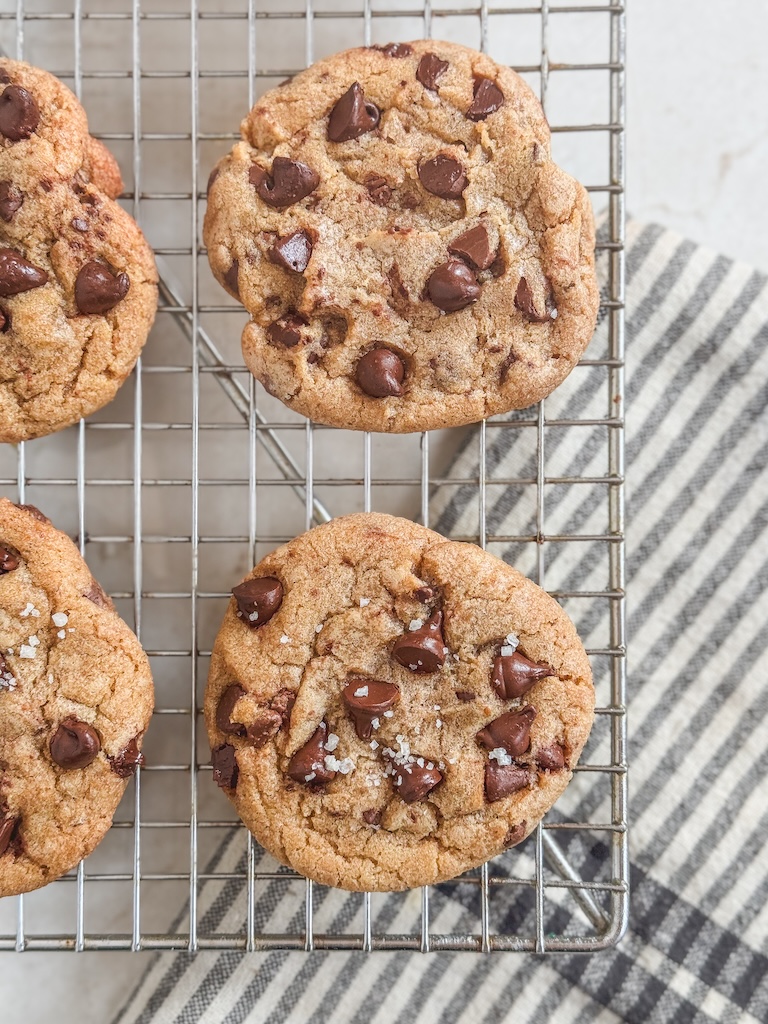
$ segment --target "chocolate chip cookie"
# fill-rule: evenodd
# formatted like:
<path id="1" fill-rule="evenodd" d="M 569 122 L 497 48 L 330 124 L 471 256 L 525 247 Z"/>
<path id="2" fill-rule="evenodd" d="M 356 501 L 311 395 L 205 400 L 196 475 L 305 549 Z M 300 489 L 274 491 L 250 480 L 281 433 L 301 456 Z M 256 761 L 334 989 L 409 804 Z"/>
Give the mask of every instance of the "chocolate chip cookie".
<path id="1" fill-rule="evenodd" d="M 593 219 L 587 191 L 550 159 L 550 132 L 538 100 L 520 77 L 474 50 L 446 42 L 422 41 L 350 50 L 321 61 L 261 98 L 241 125 L 242 139 L 211 173 L 204 235 L 214 276 L 251 314 L 242 339 L 245 362 L 266 389 L 293 409 L 322 423 L 348 428 L 403 432 L 462 424 L 532 404 L 551 392 L 569 373 L 590 341 L 597 314 Z"/>
<path id="2" fill-rule="evenodd" d="M 129 779 L 142 759 L 141 742 L 153 708 L 153 688 L 148 661 L 136 637 L 118 616 L 109 598 L 93 578 L 74 544 L 32 506 L 17 505 L 0 498 L 0 897 L 36 889 L 71 869 L 99 843 L 108 828 Z"/>
<path id="3" fill-rule="evenodd" d="M 594 696 L 589 660 L 569 618 L 554 600 L 518 572 L 476 546 L 448 541 L 424 527 L 385 514 L 357 514 L 333 520 L 274 551 L 235 589 L 213 651 L 205 699 L 205 716 L 212 749 L 213 775 L 259 842 L 279 860 L 321 883 L 354 890 L 397 890 L 451 878 L 522 841 L 565 789 L 592 725 Z"/>
<path id="4" fill-rule="evenodd" d="M 0 61 L 0 441 L 15 442 L 44 435 L 64 427 L 108 403 L 133 368 L 153 322 L 157 301 L 157 278 L 153 255 L 134 220 L 113 199 L 123 190 L 119 170 L 111 154 L 89 134 L 84 111 L 72 93 L 51 74 L 23 63 L 4 59 Z"/>

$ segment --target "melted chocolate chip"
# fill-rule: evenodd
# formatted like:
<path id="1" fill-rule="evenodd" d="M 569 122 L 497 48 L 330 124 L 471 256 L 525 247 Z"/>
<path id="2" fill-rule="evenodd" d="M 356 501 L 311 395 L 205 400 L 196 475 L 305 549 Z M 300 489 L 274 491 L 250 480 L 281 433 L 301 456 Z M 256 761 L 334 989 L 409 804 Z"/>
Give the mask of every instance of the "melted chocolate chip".
<path id="1" fill-rule="evenodd" d="M 380 824 L 382 813 L 380 810 L 374 809 L 367 809 L 362 812 L 363 821 L 372 826 Z"/>
<path id="2" fill-rule="evenodd" d="M 109 265 L 94 260 L 87 263 L 80 269 L 75 282 L 75 303 L 82 314 L 103 314 L 114 308 L 128 293 L 131 281 L 126 273 L 114 271 Z"/>
<path id="3" fill-rule="evenodd" d="M 286 348 L 295 347 L 302 340 L 301 328 L 306 326 L 306 320 L 297 314 L 287 314 L 269 325 L 266 332 L 269 340 L 272 344 L 280 345 Z"/>
<path id="4" fill-rule="evenodd" d="M 15 830 L 20 822 L 20 818 L 15 817 L 8 811 L 0 812 L 0 844 L 0 857 L 8 850 Z"/>
<path id="5" fill-rule="evenodd" d="M 239 770 L 235 754 L 235 748 L 229 744 L 223 744 L 211 750 L 212 779 L 222 789 L 232 789 L 236 788 L 239 774 Z"/>
<path id="6" fill-rule="evenodd" d="M 234 259 L 229 268 L 224 275 L 224 282 L 230 292 L 234 294 L 238 299 L 240 298 L 239 283 L 239 259 Z"/>
<path id="7" fill-rule="evenodd" d="M 487 228 L 481 223 L 455 238 L 448 248 L 449 253 L 458 256 L 466 261 L 476 270 L 484 270 L 489 268 L 496 258 L 496 252 L 491 249 Z"/>
<path id="8" fill-rule="evenodd" d="M 374 174 L 366 177 L 364 184 L 369 193 L 369 197 L 374 203 L 383 207 L 387 206 L 391 200 L 392 196 L 392 190 L 385 178 Z"/>
<path id="9" fill-rule="evenodd" d="M 365 100 L 363 87 L 356 80 L 340 98 L 332 108 L 329 118 L 327 134 L 330 141 L 338 143 L 352 140 L 376 128 L 380 119 L 380 110 L 374 103 Z"/>
<path id="10" fill-rule="evenodd" d="M 238 683 L 232 683 L 224 690 L 217 706 L 215 717 L 217 728 L 225 734 L 238 735 L 244 735 L 246 730 L 242 723 L 233 722 L 231 716 L 237 703 L 246 693 L 245 689 Z"/>
<path id="11" fill-rule="evenodd" d="M 6 68 L 0 66 L 0 83 L 5 84 L 9 84 L 12 80 Z"/>
<path id="12" fill-rule="evenodd" d="M 493 720 L 484 728 L 476 734 L 477 741 L 488 750 L 502 748 L 510 755 L 517 756 L 526 752 L 530 746 L 530 733 L 531 725 L 536 716 L 536 710 L 529 705 L 519 711 L 506 713 Z"/>
<path id="13" fill-rule="evenodd" d="M 22 205 L 24 200 L 24 194 L 8 180 L 4 180 L 0 182 L 0 217 L 6 222 L 10 222 L 15 214 Z"/>
<path id="14" fill-rule="evenodd" d="M 401 665 L 416 673 L 430 673 L 438 671 L 445 661 L 445 644 L 442 632 L 443 613 L 438 610 L 418 629 L 406 632 L 396 640 L 392 650 L 392 657 Z"/>
<path id="15" fill-rule="evenodd" d="M 50 741 L 50 752 L 52 760 L 61 767 L 68 770 L 84 768 L 95 760 L 101 748 L 101 742 L 98 732 L 90 725 L 70 715 L 62 721 Z"/>
<path id="16" fill-rule="evenodd" d="M 459 199 L 468 183 L 468 179 L 464 167 L 461 162 L 449 154 L 441 153 L 435 157 L 419 164 L 418 173 L 421 183 L 427 191 L 441 198 L 452 199 Z"/>
<path id="17" fill-rule="evenodd" d="M 554 742 L 548 746 L 539 749 L 534 755 L 534 759 L 539 768 L 545 771 L 557 771 L 561 769 L 565 766 L 565 757 L 563 748 L 561 744 Z"/>
<path id="18" fill-rule="evenodd" d="M 86 233 L 88 230 L 88 223 L 85 219 L 81 218 L 73 218 L 71 221 L 71 227 L 75 230 L 81 233 Z"/>
<path id="19" fill-rule="evenodd" d="M 407 43 L 390 43 L 383 45 L 373 45 L 368 48 L 383 53 L 386 57 L 396 58 L 404 58 L 413 54 L 413 48 Z"/>
<path id="20" fill-rule="evenodd" d="M 498 656 L 494 662 L 492 677 L 492 685 L 499 698 L 508 700 L 522 697 L 539 681 L 555 674 L 554 670 L 549 666 L 532 662 L 520 653 L 516 651 L 511 655 Z"/>
<path id="21" fill-rule="evenodd" d="M 503 844 L 505 849 L 510 848 L 520 843 L 525 837 L 527 829 L 527 822 L 524 820 L 519 823 L 510 827 L 504 839 Z"/>
<path id="22" fill-rule="evenodd" d="M 377 680 L 354 678 L 343 688 L 342 695 L 343 702 L 353 719 L 358 737 L 362 739 L 370 738 L 372 730 L 372 723 L 375 718 L 380 718 L 400 700 L 400 689 L 393 684 Z"/>
<path id="23" fill-rule="evenodd" d="M 446 312 L 458 311 L 477 301 L 481 293 L 481 289 L 472 270 L 460 259 L 453 257 L 433 270 L 427 284 L 427 293 L 434 305 Z"/>
<path id="24" fill-rule="evenodd" d="M 232 592 L 237 604 L 237 616 L 253 629 L 263 625 L 272 618 L 281 606 L 283 598 L 283 587 L 280 581 L 274 577 L 263 577 L 247 580 L 233 588 Z"/>
<path id="25" fill-rule="evenodd" d="M 501 765 L 497 762 L 493 761 L 487 764 L 485 770 L 485 791 L 488 802 L 495 802 L 527 787 L 530 783 L 530 774 L 526 768 L 516 764 L 508 765 Z"/>
<path id="26" fill-rule="evenodd" d="M 290 719 L 290 715 L 296 699 L 296 693 L 288 689 L 280 689 L 270 702 L 270 709 L 277 712 L 281 718 L 281 726 L 286 725 Z"/>
<path id="27" fill-rule="evenodd" d="M 449 67 L 449 62 L 441 59 L 434 53 L 430 52 L 423 55 L 420 60 L 416 73 L 417 80 L 427 89 L 431 91 L 437 91 L 437 81 Z"/>
<path id="28" fill-rule="evenodd" d="M 279 713 L 269 708 L 265 708 L 257 713 L 255 720 L 248 727 L 246 731 L 249 742 L 257 749 L 265 745 L 278 732 L 282 725 L 282 719 Z"/>
<path id="29" fill-rule="evenodd" d="M 278 208 L 282 208 L 295 204 L 310 195 L 320 183 L 320 177 L 314 170 L 304 163 L 284 157 L 274 157 L 270 174 L 256 164 L 251 166 L 249 174 L 250 183 L 254 185 L 260 198 L 269 205 Z"/>
<path id="30" fill-rule="evenodd" d="M 378 348 L 368 352 L 359 360 L 356 370 L 356 381 L 363 392 L 369 396 L 379 398 L 391 396 L 399 397 L 403 395 L 404 391 L 402 384 L 405 374 L 405 367 L 401 358 L 394 351 L 384 348 Z"/>
<path id="31" fill-rule="evenodd" d="M 394 765 L 393 785 L 400 796 L 407 804 L 423 800 L 443 779 L 442 773 L 436 768 L 421 767 L 415 763 L 405 765 Z"/>
<path id="32" fill-rule="evenodd" d="M 11 248 L 0 248 L 0 296 L 6 297 L 22 293 L 44 285 L 48 280 L 48 273 L 30 263 L 17 251 Z"/>
<path id="33" fill-rule="evenodd" d="M 11 315 L 9 311 L 0 307 L 0 333 L 5 333 L 11 328 Z"/>
<path id="34" fill-rule="evenodd" d="M 336 772 L 326 767 L 325 762 L 326 751 L 324 746 L 328 733 L 327 725 L 323 720 L 308 742 L 294 753 L 289 762 L 287 773 L 294 781 L 315 786 L 331 781 L 335 777 Z"/>
<path id="35" fill-rule="evenodd" d="M 17 142 L 30 137 L 37 129 L 40 119 L 40 110 L 33 96 L 21 86 L 9 85 L 0 96 L 0 133 L 11 142 Z"/>
<path id="36" fill-rule="evenodd" d="M 426 603 L 432 600 L 436 597 L 438 592 L 437 588 L 430 586 L 423 586 L 414 591 L 413 597 L 421 603 Z"/>
<path id="37" fill-rule="evenodd" d="M 550 302 L 545 303 L 546 308 L 543 313 L 538 311 L 536 308 L 532 291 L 525 277 L 521 277 L 516 291 L 514 303 L 516 308 L 524 315 L 529 322 L 536 323 L 546 323 L 553 319 L 552 314 L 554 307 Z"/>
<path id="38" fill-rule="evenodd" d="M 483 77 L 475 78 L 473 93 L 474 98 L 466 113 L 467 118 L 474 121 L 484 120 L 489 115 L 499 109 L 504 104 L 504 95 L 500 88 L 490 79 Z"/>
<path id="39" fill-rule="evenodd" d="M 82 596 L 101 608 L 113 608 L 111 600 L 97 581 L 92 578 L 91 586 Z"/>
<path id="40" fill-rule="evenodd" d="M 458 690 L 454 692 L 456 697 L 459 701 L 468 703 L 473 701 L 476 699 L 476 695 L 473 691 Z"/>
<path id="41" fill-rule="evenodd" d="M 313 244 L 309 235 L 302 229 L 285 236 L 279 237 L 275 243 L 267 252 L 268 259 L 273 263 L 287 270 L 302 273 L 306 270 L 313 251 Z"/>
<path id="42" fill-rule="evenodd" d="M 145 760 L 145 756 L 140 750 L 138 744 L 138 737 L 134 737 L 129 742 L 125 748 L 113 757 L 109 758 L 112 771 L 121 778 L 128 778 L 134 774 L 137 767 L 144 764 Z"/>
<path id="43" fill-rule="evenodd" d="M 18 566 L 20 562 L 20 556 L 16 551 L 4 545 L 0 547 L 0 576 L 15 570 Z"/>

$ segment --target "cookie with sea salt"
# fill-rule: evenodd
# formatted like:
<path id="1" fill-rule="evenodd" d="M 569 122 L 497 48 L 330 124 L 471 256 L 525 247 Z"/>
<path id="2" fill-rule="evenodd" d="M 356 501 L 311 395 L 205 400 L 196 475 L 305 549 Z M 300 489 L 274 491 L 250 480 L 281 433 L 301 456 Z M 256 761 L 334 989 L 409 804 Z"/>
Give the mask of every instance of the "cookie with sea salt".
<path id="1" fill-rule="evenodd" d="M 110 826 L 116 808 L 131 777 L 142 760 L 141 744 L 153 707 L 153 687 L 148 661 L 139 643 L 90 572 L 72 541 L 57 529 L 33 506 L 15 505 L 0 498 L 0 897 L 39 888 L 72 868 L 98 844 Z"/>
<path id="2" fill-rule="evenodd" d="M 521 77 L 476 51 L 455 44 L 430 40 L 349 50 L 319 62 L 261 98 L 241 125 L 242 138 L 211 174 L 204 235 L 213 274 L 251 315 L 241 340 L 246 364 L 265 388 L 291 408 L 322 423 L 356 429 L 403 432 L 463 424 L 534 403 L 555 389 L 573 368 L 591 339 L 597 312 L 593 215 L 586 190 L 550 159 L 550 130 L 537 99 Z"/>
<path id="3" fill-rule="evenodd" d="M 113 199 L 123 190 L 118 164 L 102 144 L 89 135 L 85 113 L 73 94 L 54 75 L 20 62 L 2 59 L 0 63 L 0 441 L 15 442 L 44 435 L 62 428 L 109 403 L 134 366 L 152 325 L 157 303 L 157 276 L 153 256 L 137 224 Z"/>
<path id="4" fill-rule="evenodd" d="M 594 694 L 588 658 L 567 615 L 553 599 L 509 566 L 474 545 L 452 542 L 421 526 L 392 516 L 368 513 L 342 517 L 297 538 L 270 554 L 235 588 L 213 651 L 205 699 L 205 717 L 212 750 L 213 779 L 223 788 L 258 841 L 279 860 L 318 882 L 353 890 L 397 890 L 452 878 L 523 840 L 566 788 L 593 722 Z"/>

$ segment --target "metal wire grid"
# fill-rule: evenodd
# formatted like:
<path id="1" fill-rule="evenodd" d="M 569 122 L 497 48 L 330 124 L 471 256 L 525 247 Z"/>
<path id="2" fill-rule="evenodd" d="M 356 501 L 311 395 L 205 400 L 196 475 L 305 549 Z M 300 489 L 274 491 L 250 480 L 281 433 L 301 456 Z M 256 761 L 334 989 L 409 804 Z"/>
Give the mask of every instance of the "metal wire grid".
<path id="1" fill-rule="evenodd" d="M 149 362 L 160 349 L 157 339 L 112 407 L 63 435 L 17 446 L 15 474 L 3 452 L 0 483 L 17 500 L 38 502 L 78 535 L 81 550 L 107 585 L 149 652 L 157 683 L 156 746 L 102 847 L 69 876 L 16 902 L 15 927 L 7 926 L 8 907 L 0 908 L 0 949 L 416 949 L 575 951 L 601 949 L 620 940 L 629 911 L 626 818 L 623 464 L 624 324 L 624 4 L 517 5 L 478 2 L 386 8 L 369 0 L 306 0 L 296 9 L 281 1 L 235 0 L 206 9 L 205 0 L 168 1 L 162 11 L 141 0 L 124 12 L 92 9 L 87 0 L 45 5 L 6 0 L 0 11 L 0 41 L 17 57 L 44 63 L 26 40 L 32 29 L 71 33 L 71 65 L 49 66 L 83 95 L 86 85 L 102 83 L 105 94 L 123 81 L 130 89 L 127 130 L 95 132 L 117 150 L 133 184 L 124 198 L 154 242 L 162 277 L 160 313 L 155 333 L 168 345 L 167 358 Z M 553 125 L 553 133 L 599 133 L 607 142 L 608 182 L 588 186 L 607 202 L 607 240 L 599 244 L 608 261 L 607 350 L 579 365 L 605 370 L 606 413 L 581 417 L 547 416 L 544 403 L 515 417 L 480 424 L 478 477 L 462 479 L 435 469 L 446 443 L 443 435 L 395 439 L 330 431 L 294 417 L 262 392 L 241 364 L 237 342 L 243 312 L 211 289 L 199 232 L 205 177 L 213 161 L 201 159 L 201 146 L 223 152 L 236 136 L 201 124 L 201 91 L 218 79 L 247 79 L 247 94 L 240 88 L 240 113 L 266 87 L 317 58 L 318 26 L 354 25 L 358 43 L 440 33 L 453 17 L 474 22 L 480 48 L 488 50 L 500 18 L 537 18 L 541 59 L 514 67 L 536 77 L 546 110 L 553 77 L 562 72 L 603 72 L 607 80 L 608 122 Z M 420 927 L 412 935 L 379 931 L 371 894 L 361 895 L 361 917 L 350 930 L 320 930 L 314 917 L 320 887 L 281 868 L 265 869 L 245 829 L 246 871 L 222 872 L 210 855 L 234 826 L 219 794 L 212 793 L 199 712 L 209 641 L 219 620 L 229 584 L 267 550 L 298 532 L 286 511 L 290 490 L 300 499 L 299 530 L 356 508 L 391 510 L 389 496 L 417 488 L 422 522 L 433 525 L 435 497 L 442 488 L 476 487 L 478 533 L 466 538 L 492 548 L 526 544 L 533 554 L 528 570 L 544 585 L 548 549 L 592 540 L 605 548 L 607 580 L 598 590 L 552 590 L 559 599 L 607 601 L 607 642 L 589 652 L 606 670 L 597 723 L 607 725 L 603 763 L 584 763 L 576 771 L 604 780 L 610 821 L 545 820 L 525 847 L 504 856 L 515 868 L 530 861 L 531 874 L 499 872 L 495 861 L 461 879 L 478 893 L 478 928 L 472 934 L 445 934 L 432 928 L 430 889 L 421 890 Z M 597 534 L 546 532 L 546 489 L 584 484 L 602 488 L 607 527 Z M 589 476 L 550 469 L 546 438 L 554 430 L 577 431 L 584 427 L 606 428 L 607 472 Z M 607 59 L 550 62 L 552 24 L 571 15 L 607 18 Z M 271 882 L 304 887 L 304 928 L 294 933 L 258 930 L 256 908 L 259 885 Z M 204 928 L 197 908 L 202 885 L 236 880 L 245 882 L 244 928 L 233 933 Z M 494 477 L 485 453 L 498 430 L 535 433 L 536 479 Z M 489 529 L 489 490 L 512 484 L 536 489 L 531 531 L 510 537 Z M 147 130 L 146 82 L 175 79 L 187 90 L 189 130 Z M 235 71 L 201 66 L 201 48 L 216 27 L 230 23 L 247 33 L 247 67 Z M 610 852 L 604 879 L 582 879 L 556 839 L 576 832 L 607 839 Z M 188 149 L 187 189 L 145 186 L 152 143 L 176 143 Z M 493 895 L 506 885 L 534 892 L 533 930 L 494 928 Z M 127 68 L 87 69 L 85 36 L 95 22 L 121 36 L 131 53 Z M 188 31 L 188 67 L 145 66 L 143 54 L 161 26 Z M 260 36 L 271 24 L 304 36 L 293 66 L 272 67 L 257 56 Z M 545 899 L 571 897 L 582 912 L 581 927 L 547 935 Z M 153 204 L 183 212 L 187 244 L 153 239 Z M 225 476 L 210 468 L 236 433 L 245 440 L 239 472 Z M 165 471 L 148 475 L 146 468 L 167 437 L 184 440 Z M 177 625 L 163 610 L 180 602 L 183 633 L 178 643 L 156 643 L 155 621 L 172 634 Z M 103 510 L 130 494 L 121 529 L 99 529 Z M 211 507 L 235 520 L 246 509 L 239 532 L 211 530 Z M 330 453 L 362 442 L 362 465 Z M 174 412 L 183 392 L 185 415 L 147 416 L 167 402 Z M 183 503 L 189 529 L 168 530 Z M 174 790 L 157 815 L 157 791 Z M 115 473 L 118 449 L 126 460 L 123 475 Z M 206 561 L 211 551 L 223 571 L 217 575 Z M 178 814 L 178 799 L 189 799 L 189 815 Z M 185 558 L 163 560 L 179 544 Z M 161 736 L 165 722 L 175 727 L 174 736 Z M 148 862 L 167 846 L 158 868 Z M 236 549 L 232 565 L 219 553 Z M 123 575 L 110 580 L 111 565 Z"/>

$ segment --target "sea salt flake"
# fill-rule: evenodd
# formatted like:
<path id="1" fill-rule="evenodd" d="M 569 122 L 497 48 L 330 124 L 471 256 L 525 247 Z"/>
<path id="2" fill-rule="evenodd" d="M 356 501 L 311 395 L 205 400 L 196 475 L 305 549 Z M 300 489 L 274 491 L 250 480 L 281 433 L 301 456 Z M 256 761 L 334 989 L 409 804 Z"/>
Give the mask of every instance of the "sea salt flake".
<path id="1" fill-rule="evenodd" d="M 68 621 L 68 614 L 61 612 L 57 612 L 52 615 L 52 620 L 55 626 L 60 628 L 66 625 Z"/>
<path id="2" fill-rule="evenodd" d="M 24 617 L 25 618 L 29 616 L 34 609 L 34 605 L 30 602 L 28 602 L 25 608 L 19 613 L 20 617 Z"/>
<path id="3" fill-rule="evenodd" d="M 372 719 L 371 723 L 372 727 L 374 730 L 378 730 L 380 726 L 380 722 L 378 717 Z"/>
<path id="4" fill-rule="evenodd" d="M 416 671 L 417 665 L 415 664 L 409 664 L 409 666 L 408 666 L 411 671 Z"/>
<path id="5" fill-rule="evenodd" d="M 367 685 L 364 685 L 355 690 L 354 695 L 356 697 L 368 697 L 369 689 Z"/>
<path id="6" fill-rule="evenodd" d="M 502 747 L 497 747 L 490 751 L 489 755 L 489 759 L 496 760 L 500 766 L 508 766 L 512 764 L 512 758 L 506 750 Z"/>
<path id="7" fill-rule="evenodd" d="M 442 726 L 442 720 L 438 718 L 437 720 L 436 718 L 436 728 L 441 730 Z"/>
<path id="8" fill-rule="evenodd" d="M 514 646 L 508 645 L 502 645 L 500 650 L 501 656 L 506 657 L 510 656 L 514 654 L 516 649 Z"/>
<path id="9" fill-rule="evenodd" d="M 437 711 L 441 710 L 441 705 L 437 704 L 433 705 L 433 710 Z"/>
<path id="10" fill-rule="evenodd" d="M 430 761 L 426 763 L 426 767 L 429 771 L 434 769 L 434 763 Z"/>
<path id="11" fill-rule="evenodd" d="M 304 777 L 306 782 L 309 782 L 313 780 L 316 776 L 316 771 L 315 773 L 314 771 Z"/>
<path id="12" fill-rule="evenodd" d="M 457 758 L 448 758 L 448 763 L 453 765 L 457 763 Z"/>
<path id="13" fill-rule="evenodd" d="M 378 748 L 380 744 L 375 740 L 371 740 L 370 745 L 371 749 L 375 750 Z"/>
<path id="14" fill-rule="evenodd" d="M 416 762 L 419 767 L 423 768 L 425 763 L 423 757 L 419 757 Z"/>
<path id="15" fill-rule="evenodd" d="M 249 613 L 248 617 L 250 621 L 257 621 L 258 617 L 258 611 L 254 611 L 254 612 Z"/>
<path id="16" fill-rule="evenodd" d="M 320 623 L 315 626 L 315 632 L 319 634 L 322 631 L 324 623 Z"/>
<path id="17" fill-rule="evenodd" d="M 62 639 L 66 638 L 66 632 L 63 628 L 57 632 L 57 638 Z"/>
<path id="18" fill-rule="evenodd" d="M 290 637 L 285 634 L 281 635 L 279 642 L 282 644 L 285 644 L 290 643 Z"/>
<path id="19" fill-rule="evenodd" d="M 347 757 L 342 760 L 339 764 L 338 770 L 341 774 L 346 775 L 350 774 L 355 768 L 355 763 L 351 758 Z"/>
<path id="20" fill-rule="evenodd" d="M 453 659 L 457 662 L 459 662 L 459 655 L 456 653 L 453 654 Z"/>
<path id="21" fill-rule="evenodd" d="M 371 599 L 366 597 L 361 597 L 359 600 L 359 605 L 361 608 L 369 605 Z"/>
<path id="22" fill-rule="evenodd" d="M 388 710 L 384 712 L 384 717 L 386 718 L 390 718 L 394 716 L 394 711 L 392 710 Z"/>
<path id="23" fill-rule="evenodd" d="M 34 659 L 36 655 L 35 647 L 22 644 L 19 650 L 19 656 L 24 659 Z"/>
<path id="24" fill-rule="evenodd" d="M 337 747 L 339 742 L 339 736 L 330 732 L 324 745 L 324 749 L 330 752 L 334 751 Z"/>
<path id="25" fill-rule="evenodd" d="M 29 638 L 29 645 L 33 647 L 39 646 L 40 642 L 36 635 L 31 635 Z"/>
<path id="26" fill-rule="evenodd" d="M 412 620 L 409 624 L 409 631 L 416 631 L 420 629 L 423 625 L 423 620 L 418 618 Z"/>
<path id="27" fill-rule="evenodd" d="M 40 612 L 36 607 L 33 607 L 30 612 L 30 615 L 35 618 L 39 618 L 41 613 Z"/>

